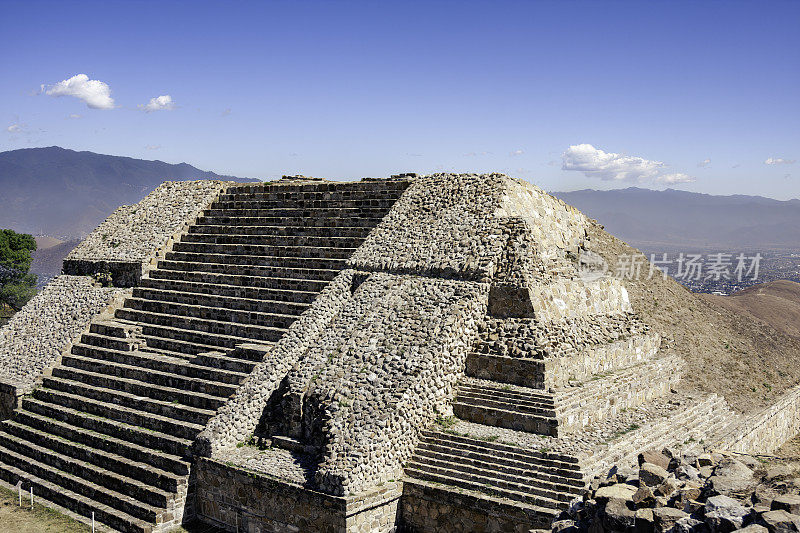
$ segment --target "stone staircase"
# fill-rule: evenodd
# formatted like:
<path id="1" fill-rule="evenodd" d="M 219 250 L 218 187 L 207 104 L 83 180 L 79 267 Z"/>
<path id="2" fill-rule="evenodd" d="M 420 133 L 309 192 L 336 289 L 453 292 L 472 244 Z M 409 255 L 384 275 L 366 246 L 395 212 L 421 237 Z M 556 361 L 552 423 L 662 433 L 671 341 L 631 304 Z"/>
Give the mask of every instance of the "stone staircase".
<path id="1" fill-rule="evenodd" d="M 554 395 L 540 390 L 481 381 L 467 378 L 461 382 L 453 406 L 454 415 L 465 420 L 487 425 L 540 434 L 556 436 L 558 423 Z"/>
<path id="2" fill-rule="evenodd" d="M 517 513 L 516 519 L 529 523 L 531 527 L 544 527 L 582 491 L 584 486 L 583 475 L 576 459 L 565 455 L 524 449 L 519 447 L 440 432 L 428 432 L 423 437 L 412 459 L 406 466 L 407 484 L 425 484 L 427 493 L 447 499 L 447 493 L 454 491 L 498 500 Z"/>
<path id="3" fill-rule="evenodd" d="M 597 444 L 603 449 L 587 462 L 575 447 L 564 446 L 570 434 L 596 422 L 608 419 L 666 393 L 677 381 L 684 362 L 675 356 L 656 356 L 660 340 L 647 332 L 632 313 L 612 316 L 598 315 L 578 323 L 538 323 L 533 320 L 487 318 L 487 325 L 477 338 L 452 405 L 454 415 L 469 426 L 451 434 L 439 431 L 425 435 L 406 468 L 407 483 L 425 483 L 424 499 L 454 503 L 455 494 L 471 498 L 459 504 L 490 509 L 486 498 L 500 498 L 504 516 L 492 518 L 506 524 L 524 524 L 530 528 L 547 527 L 554 516 L 579 494 L 591 469 L 629 447 L 626 440 L 619 447 Z M 656 444 L 669 437 L 660 426 L 651 436 Z M 628 438 L 650 440 L 645 432 Z M 552 452 L 550 447 L 572 451 L 565 453 Z"/>
<path id="4" fill-rule="evenodd" d="M 346 260 L 387 212 L 408 184 L 404 181 L 379 182 L 240 185 L 231 187 L 212 204 L 133 291 L 112 320 L 96 321 L 63 358 L 61 362 L 14 414 L 0 425 L 0 480 L 12 485 L 20 481 L 27 491 L 32 485 L 35 495 L 81 516 L 94 518 L 114 530 L 138 532 L 166 531 L 193 515 L 190 473 L 191 449 L 195 436 L 328 282 L 344 267 Z"/>

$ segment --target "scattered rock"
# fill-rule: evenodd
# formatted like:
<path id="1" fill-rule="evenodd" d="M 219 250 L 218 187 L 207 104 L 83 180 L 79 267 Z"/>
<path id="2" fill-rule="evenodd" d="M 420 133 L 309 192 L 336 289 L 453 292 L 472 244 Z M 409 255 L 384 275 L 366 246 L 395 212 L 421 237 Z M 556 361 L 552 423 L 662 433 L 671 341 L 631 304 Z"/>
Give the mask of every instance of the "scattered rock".
<path id="1" fill-rule="evenodd" d="M 659 466 L 649 463 L 643 463 L 640 468 L 639 476 L 640 484 L 643 484 L 649 487 L 657 487 L 663 483 L 669 476 L 667 470 Z"/>
<path id="2" fill-rule="evenodd" d="M 800 531 L 800 517 L 789 513 L 784 510 L 773 510 L 760 514 L 760 520 L 770 533 L 788 533 Z"/>
<path id="3" fill-rule="evenodd" d="M 724 495 L 718 495 L 707 499 L 705 506 L 705 519 L 710 528 L 713 533 L 728 533 L 742 527 L 746 519 L 750 515 L 750 510 L 744 507 L 739 501 Z"/>
<path id="4" fill-rule="evenodd" d="M 800 497 L 795 495 L 783 495 L 775 498 L 771 503 L 770 510 L 783 510 L 794 515 L 800 515 Z"/>

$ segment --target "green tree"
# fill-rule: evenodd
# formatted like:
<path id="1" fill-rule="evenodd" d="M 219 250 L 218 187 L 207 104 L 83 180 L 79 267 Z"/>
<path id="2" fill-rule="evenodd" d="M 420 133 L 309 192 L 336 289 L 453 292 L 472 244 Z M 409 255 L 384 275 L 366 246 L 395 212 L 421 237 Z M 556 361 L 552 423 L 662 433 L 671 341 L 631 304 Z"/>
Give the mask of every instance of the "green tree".
<path id="1" fill-rule="evenodd" d="M 32 252 L 36 250 L 36 241 L 31 235 L 17 233 L 11 230 L 0 230 L 0 307 L 8 307 L 15 311 L 19 310 L 36 294 L 36 275 L 29 273 L 32 258 Z"/>

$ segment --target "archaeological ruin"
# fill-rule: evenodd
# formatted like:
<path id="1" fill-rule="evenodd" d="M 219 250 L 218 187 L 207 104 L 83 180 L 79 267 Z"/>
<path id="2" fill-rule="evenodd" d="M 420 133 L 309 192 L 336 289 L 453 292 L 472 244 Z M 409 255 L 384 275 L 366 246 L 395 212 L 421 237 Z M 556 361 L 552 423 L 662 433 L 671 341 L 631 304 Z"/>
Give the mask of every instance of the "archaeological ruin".
<path id="1" fill-rule="evenodd" d="M 771 452 L 800 429 L 800 391 L 793 389 L 768 409 L 746 416 L 730 408 L 723 396 L 679 389 L 685 363 L 633 307 L 624 280 L 587 270 L 579 258 L 598 252 L 587 230 L 598 223 L 529 183 L 500 174 L 403 175 L 344 183 L 296 176 L 258 184 L 215 181 L 166 182 L 136 205 L 121 207 L 69 254 L 59 275 L 0 331 L 0 480 L 6 488 L 21 487 L 59 511 L 122 532 L 165 532 L 193 519 L 233 532 L 526 532 L 547 528 L 596 474 L 616 464 L 634 463 L 640 451 L 667 446 Z"/>

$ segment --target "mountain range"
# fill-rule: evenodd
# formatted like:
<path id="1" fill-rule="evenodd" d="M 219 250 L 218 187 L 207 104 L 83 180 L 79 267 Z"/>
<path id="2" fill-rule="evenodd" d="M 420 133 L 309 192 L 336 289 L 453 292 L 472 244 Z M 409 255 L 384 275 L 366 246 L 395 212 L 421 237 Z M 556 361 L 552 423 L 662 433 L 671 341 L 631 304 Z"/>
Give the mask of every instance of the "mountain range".
<path id="1" fill-rule="evenodd" d="M 665 251 L 676 248 L 688 251 L 692 249 L 700 250 L 715 249 L 747 250 L 752 249 L 800 250 L 800 199 L 783 201 L 757 196 L 734 195 L 730 196 L 710 195 L 670 189 L 659 191 L 632 187 L 624 189 L 602 191 L 589 189 L 569 192 L 555 192 L 551 193 L 604 225 L 606 230 L 640 249 L 658 248 Z"/>
<path id="2" fill-rule="evenodd" d="M 101 154 L 85 151 L 80 152 L 53 146 L 0 152 L 0 227 L 37 235 L 48 235 L 64 240 L 71 240 L 87 234 L 119 206 L 136 203 L 165 180 L 222 179 L 237 181 L 259 181 L 232 177 L 198 169 L 186 163 L 174 164 Z"/>

